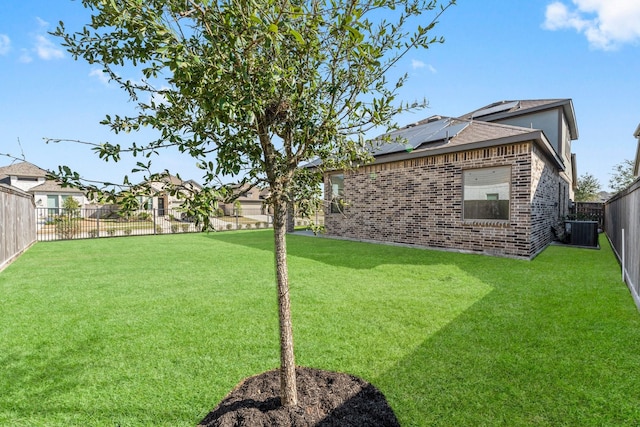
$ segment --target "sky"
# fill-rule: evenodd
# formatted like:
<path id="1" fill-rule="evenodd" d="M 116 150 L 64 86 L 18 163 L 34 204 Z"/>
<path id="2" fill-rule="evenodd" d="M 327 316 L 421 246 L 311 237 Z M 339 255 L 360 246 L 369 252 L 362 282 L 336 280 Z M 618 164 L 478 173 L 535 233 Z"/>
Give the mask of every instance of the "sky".
<path id="1" fill-rule="evenodd" d="M 614 166 L 626 159 L 634 160 L 636 145 L 633 133 L 640 123 L 640 1 L 633 0 L 458 0 L 457 4 L 445 12 L 433 31 L 434 35 L 443 36 L 445 41 L 426 50 L 414 51 L 397 64 L 394 74 L 408 73 L 410 77 L 398 99 L 409 102 L 426 98 L 429 103 L 428 109 L 397 116 L 399 126 L 411 123 L 432 115 L 459 116 L 491 103 L 504 100 L 572 98 L 580 136 L 571 146 L 576 155 L 578 176 L 588 173 L 598 178 L 603 190 L 608 190 Z M 125 158 L 120 162 L 104 162 L 86 145 L 68 142 L 47 144 L 44 138 L 59 138 L 99 143 L 107 141 L 124 145 L 131 141 L 144 142 L 144 135 L 115 136 L 99 122 L 107 115 L 131 113 L 133 107 L 125 93 L 106 79 L 97 66 L 74 60 L 50 33 L 61 20 L 68 30 L 80 30 L 89 20 L 89 13 L 78 0 L 3 0 L 0 6 L 0 167 L 13 161 L 8 155 L 26 160 L 48 170 L 57 170 L 59 165 L 67 165 L 89 180 L 120 182 L 125 174 L 137 182 L 130 170 L 138 159 Z M 186 179 L 201 181 L 201 172 L 189 156 L 167 151 L 153 162 L 156 172 L 165 169 Z M 132 80 L 140 77 L 130 70 Z"/>

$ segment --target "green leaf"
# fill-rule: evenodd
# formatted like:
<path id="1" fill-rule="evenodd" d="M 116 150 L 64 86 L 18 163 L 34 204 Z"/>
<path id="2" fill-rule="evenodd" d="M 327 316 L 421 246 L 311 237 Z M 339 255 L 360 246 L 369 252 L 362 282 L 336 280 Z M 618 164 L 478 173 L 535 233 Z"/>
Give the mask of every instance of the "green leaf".
<path id="1" fill-rule="evenodd" d="M 293 29 L 289 29 L 289 33 L 297 40 L 300 45 L 304 45 L 305 43 L 304 39 L 303 38 L 299 32 Z"/>

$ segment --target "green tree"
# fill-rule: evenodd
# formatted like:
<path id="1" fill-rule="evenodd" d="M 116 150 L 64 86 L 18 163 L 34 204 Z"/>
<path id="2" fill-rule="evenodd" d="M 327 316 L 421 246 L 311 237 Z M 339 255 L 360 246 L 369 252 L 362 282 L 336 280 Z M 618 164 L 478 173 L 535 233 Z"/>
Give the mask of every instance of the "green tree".
<path id="1" fill-rule="evenodd" d="M 593 201 L 597 200 L 598 194 L 601 187 L 599 181 L 593 175 L 589 173 L 585 173 L 578 178 L 577 187 L 575 191 L 575 201 L 584 202 Z"/>
<path id="2" fill-rule="evenodd" d="M 609 185 L 614 192 L 618 192 L 626 188 L 635 180 L 634 171 L 634 161 L 628 159 L 627 158 L 613 167 L 614 172 L 611 177 L 609 181 Z"/>
<path id="3" fill-rule="evenodd" d="M 321 167 L 310 180 L 308 171 L 300 172 L 299 165 L 318 158 L 324 167 L 343 168 L 370 160 L 363 132 L 378 126 L 391 126 L 393 116 L 403 111 L 427 106 L 425 101 L 408 104 L 395 100 L 408 75 L 390 78 L 392 69 L 410 51 L 444 41 L 430 34 L 438 18 L 456 0 L 435 1 L 391 0 L 258 0 L 110 0 L 81 0 L 92 12 L 91 22 L 78 32 L 69 32 L 61 22 L 55 32 L 75 59 L 82 58 L 91 64 L 98 64 L 137 104 L 137 113 L 132 116 L 107 116 L 103 123 L 117 133 L 136 131 L 145 127 L 157 130 L 159 137 L 142 145 L 94 144 L 100 158 L 118 161 L 122 151 L 151 158 L 163 148 L 172 147 L 196 159 L 204 173 L 205 189 L 185 201 L 188 216 L 211 216 L 213 200 L 222 198 L 229 189 L 214 187 L 219 176 L 241 175 L 244 183 L 268 186 L 273 217 L 281 358 L 281 403 L 287 406 L 297 405 L 297 397 L 285 238 L 287 207 L 294 198 L 305 198 L 292 192 L 302 174 L 307 185 L 296 185 L 314 192 L 321 180 Z M 58 176 L 66 183 L 95 190 L 67 167 L 61 167 Z M 120 77 L 119 68 L 137 66 L 144 78 L 134 81 Z M 135 168 L 151 172 L 151 160 Z"/>
<path id="4" fill-rule="evenodd" d="M 80 213 L 80 204 L 73 196 L 69 196 L 64 198 L 62 209 L 62 213 L 70 217 L 78 217 Z"/>

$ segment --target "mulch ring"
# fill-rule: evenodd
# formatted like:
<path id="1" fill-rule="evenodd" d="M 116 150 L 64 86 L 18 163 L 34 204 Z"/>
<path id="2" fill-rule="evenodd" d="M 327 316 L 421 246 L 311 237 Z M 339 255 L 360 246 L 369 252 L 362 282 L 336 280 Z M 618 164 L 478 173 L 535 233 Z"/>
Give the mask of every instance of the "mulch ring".
<path id="1" fill-rule="evenodd" d="M 399 422 L 382 393 L 369 383 L 352 375 L 303 367 L 296 367 L 299 406 L 288 408 L 280 405 L 280 381 L 279 370 L 273 370 L 245 379 L 228 395 L 199 423 L 198 427 L 267 427 L 278 426 L 301 427 L 360 426 L 383 427 L 399 427 Z"/>

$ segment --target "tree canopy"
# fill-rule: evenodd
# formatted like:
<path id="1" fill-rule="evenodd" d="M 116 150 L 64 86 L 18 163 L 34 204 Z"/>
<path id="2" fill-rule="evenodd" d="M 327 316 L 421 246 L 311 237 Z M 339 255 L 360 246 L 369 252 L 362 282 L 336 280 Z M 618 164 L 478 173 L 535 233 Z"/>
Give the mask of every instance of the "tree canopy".
<path id="1" fill-rule="evenodd" d="M 109 0 L 82 0 L 83 6 L 92 12 L 91 22 L 79 31 L 69 31 L 61 21 L 55 33 L 74 58 L 101 65 L 108 77 L 126 91 L 138 108 L 133 116 L 108 115 L 102 123 L 118 134 L 150 128 L 157 132 L 158 138 L 126 147 L 111 143 L 93 144 L 100 158 L 118 161 L 124 151 L 143 158 L 137 169 L 152 172 L 152 159 L 168 146 L 196 159 L 203 172 L 205 190 L 186 200 L 190 215 L 206 217 L 219 191 L 215 184 L 221 175 L 241 177 L 244 182 L 269 186 L 269 201 L 274 211 L 275 251 L 281 333 L 282 403 L 289 406 L 297 403 L 286 261 L 285 222 L 287 207 L 297 191 L 316 188 L 321 179 L 320 170 L 299 169 L 300 164 L 317 158 L 325 168 L 346 168 L 370 160 L 364 133 L 375 126 L 390 126 L 396 113 L 425 106 L 427 101 L 407 103 L 396 99 L 408 75 L 390 79 L 390 71 L 410 51 L 444 41 L 431 33 L 440 15 L 456 1 L 392 0 Z M 65 166 L 58 175 L 64 182 L 90 189 L 78 175 Z M 118 72 L 122 67 L 136 67 L 143 77 L 130 81 Z"/>
<path id="2" fill-rule="evenodd" d="M 575 201 L 582 202 L 594 201 L 597 199 L 601 186 L 597 178 L 595 178 L 591 173 L 585 173 L 578 178 L 577 187 L 575 191 Z"/>
<path id="3" fill-rule="evenodd" d="M 617 164 L 613 167 L 614 172 L 611 177 L 609 181 L 609 185 L 614 192 L 618 192 L 621 191 L 630 185 L 635 180 L 634 171 L 634 161 L 626 159 L 621 162 Z"/>

